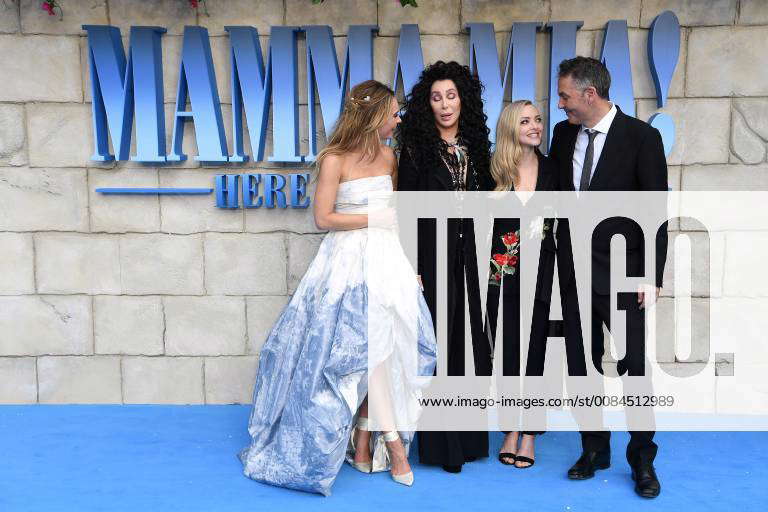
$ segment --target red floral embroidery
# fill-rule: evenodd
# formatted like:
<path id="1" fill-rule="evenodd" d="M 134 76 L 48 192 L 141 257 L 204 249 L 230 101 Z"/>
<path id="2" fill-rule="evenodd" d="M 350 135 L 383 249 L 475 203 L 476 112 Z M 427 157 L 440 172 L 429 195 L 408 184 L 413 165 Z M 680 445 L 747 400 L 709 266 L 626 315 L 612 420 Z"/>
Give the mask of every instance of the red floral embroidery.
<path id="1" fill-rule="evenodd" d="M 489 284 L 499 286 L 501 285 L 502 276 L 505 274 L 514 275 L 519 259 L 518 255 L 519 249 L 519 231 L 505 233 L 500 237 L 506 249 L 506 252 L 493 254 L 490 260 L 491 264 Z"/>
<path id="2" fill-rule="evenodd" d="M 517 244 L 519 241 L 519 236 L 518 232 L 512 232 L 506 234 L 502 237 L 502 241 L 504 245 L 508 247 Z"/>

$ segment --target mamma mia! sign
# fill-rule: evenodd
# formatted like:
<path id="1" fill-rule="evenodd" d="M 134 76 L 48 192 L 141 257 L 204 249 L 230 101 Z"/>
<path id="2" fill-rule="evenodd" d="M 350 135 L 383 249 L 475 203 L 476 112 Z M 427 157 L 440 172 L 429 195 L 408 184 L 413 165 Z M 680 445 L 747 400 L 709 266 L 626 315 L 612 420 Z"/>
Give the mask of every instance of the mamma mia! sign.
<path id="1" fill-rule="evenodd" d="M 302 155 L 299 146 L 298 39 L 302 33 L 306 40 L 307 84 L 308 98 L 319 97 L 323 126 L 330 128 L 335 124 L 350 86 L 373 77 L 373 40 L 378 28 L 373 25 L 350 25 L 346 51 L 340 71 L 330 26 L 274 26 L 271 30 L 265 66 L 257 30 L 248 26 L 226 26 L 230 41 L 233 154 L 228 151 L 207 28 L 192 26 L 185 27 L 180 62 L 170 152 L 166 146 L 166 131 L 163 103 L 162 27 L 131 27 L 127 56 L 117 27 L 84 24 L 88 39 L 88 55 L 93 97 L 94 161 L 130 160 L 152 164 L 183 161 L 182 142 L 186 122 L 194 122 L 198 161 L 223 164 L 265 160 L 266 136 L 271 103 L 273 122 L 273 148 L 267 162 L 301 163 L 313 161 L 318 152 L 315 109 L 308 109 L 309 152 Z M 545 24 L 533 22 L 513 23 L 504 61 L 504 71 L 500 69 L 493 24 L 468 23 L 470 66 L 484 84 L 484 102 L 492 139 L 507 90 L 511 90 L 511 99 L 535 98 L 535 33 L 545 30 L 550 36 L 549 130 L 565 116 L 557 108 L 557 66 L 561 60 L 575 56 L 576 35 L 583 21 L 558 21 Z M 680 26 L 674 13 L 666 11 L 655 18 L 648 36 L 647 52 L 659 108 L 664 104 L 678 58 Z M 635 114 L 627 25 L 626 20 L 612 20 L 606 25 L 600 57 L 612 74 L 611 98 L 625 112 Z M 402 84 L 406 94 L 414 86 L 424 66 L 418 25 L 402 25 L 391 86 Z M 672 120 L 660 113 L 649 121 L 662 132 L 668 152 L 675 138 Z M 254 154 L 245 155 L 243 117 Z M 135 117 L 136 154 L 128 155 Z"/>

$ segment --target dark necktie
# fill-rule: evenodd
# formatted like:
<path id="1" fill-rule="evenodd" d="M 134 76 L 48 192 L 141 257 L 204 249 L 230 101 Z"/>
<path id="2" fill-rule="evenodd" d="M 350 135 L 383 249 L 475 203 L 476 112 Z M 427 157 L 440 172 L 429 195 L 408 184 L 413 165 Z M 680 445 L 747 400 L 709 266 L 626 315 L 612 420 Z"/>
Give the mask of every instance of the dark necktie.
<path id="1" fill-rule="evenodd" d="M 596 130 L 586 129 L 585 131 L 589 139 L 585 154 L 580 180 L 579 191 L 583 191 L 588 190 L 590 181 L 593 160 L 594 148 L 594 140 L 598 133 Z"/>

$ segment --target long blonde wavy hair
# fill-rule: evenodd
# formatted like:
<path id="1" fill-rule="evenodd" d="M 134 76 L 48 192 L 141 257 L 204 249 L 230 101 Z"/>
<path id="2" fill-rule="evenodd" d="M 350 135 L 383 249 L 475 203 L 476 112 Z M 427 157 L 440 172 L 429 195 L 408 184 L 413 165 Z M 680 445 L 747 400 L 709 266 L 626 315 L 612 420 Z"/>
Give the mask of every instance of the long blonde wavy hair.
<path id="1" fill-rule="evenodd" d="M 343 154 L 353 151 L 360 151 L 365 161 L 371 161 L 375 159 L 379 151 L 380 141 L 378 130 L 387 120 L 391 114 L 391 101 L 395 93 L 387 86 L 375 80 L 367 80 L 356 85 L 351 90 L 326 146 L 321 150 L 316 159 L 315 166 L 319 169 L 325 156 Z"/>
<path id="2" fill-rule="evenodd" d="M 521 159 L 523 150 L 518 138 L 518 127 L 522 111 L 525 107 L 534 104 L 529 100 L 517 100 L 506 106 L 501 113 L 497 123 L 495 148 L 491 160 L 491 174 L 496 184 L 496 191 L 512 190 L 519 177 L 518 167 Z"/>

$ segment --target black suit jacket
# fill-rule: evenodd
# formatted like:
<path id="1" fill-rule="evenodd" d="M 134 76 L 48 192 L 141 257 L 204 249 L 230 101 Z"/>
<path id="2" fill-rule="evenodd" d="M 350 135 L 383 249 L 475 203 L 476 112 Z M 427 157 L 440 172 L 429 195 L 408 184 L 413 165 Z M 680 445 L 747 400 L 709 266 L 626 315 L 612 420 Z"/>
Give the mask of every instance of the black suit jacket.
<path id="1" fill-rule="evenodd" d="M 593 191 L 668 191 L 668 174 L 662 139 L 658 130 L 644 122 L 623 113 L 617 106 L 617 112 L 608 132 L 588 190 Z M 598 225 L 592 236 L 592 286 L 594 292 L 603 295 L 610 293 L 610 240 L 614 233 L 624 233 L 627 243 L 627 272 L 629 276 L 642 276 L 644 272 L 644 236 L 634 223 L 615 218 L 604 221 Z M 561 190 L 573 191 L 573 155 L 580 126 L 563 121 L 555 126 L 549 154 L 558 169 Z M 666 221 L 656 235 L 656 287 L 662 286 L 668 239 Z M 567 222 L 562 222 L 557 236 L 561 255 L 571 254 L 570 235 Z M 559 268 L 567 268 L 573 265 L 559 265 Z M 666 203 L 653 206 L 665 208 Z M 571 273 L 564 282 L 574 277 Z"/>
<path id="2" fill-rule="evenodd" d="M 415 161 L 415 152 L 407 146 L 401 149 L 398 167 L 397 191 L 452 191 L 450 171 L 444 163 L 432 169 L 421 169 Z M 417 272 L 422 278 L 425 300 L 432 315 L 433 323 L 436 327 L 436 290 L 437 270 L 435 266 L 436 256 L 436 219 L 420 219 L 418 225 L 418 236 L 419 244 Z M 476 260 L 474 227 L 471 219 L 449 219 L 447 223 L 448 235 L 448 250 L 447 259 L 448 269 L 454 269 L 461 250 L 465 260 L 472 262 Z M 494 189 L 494 182 L 487 170 L 476 169 L 471 161 L 467 179 L 467 191 L 485 191 Z M 463 307 L 456 304 L 457 290 L 458 283 L 453 279 L 448 279 L 448 297 L 447 326 L 454 326 L 454 313 L 457 307 Z M 469 289 L 476 289 L 479 285 L 477 276 L 470 272 L 468 285 Z M 459 244 L 459 233 L 464 239 Z M 483 265 L 481 272 L 486 271 Z"/>

